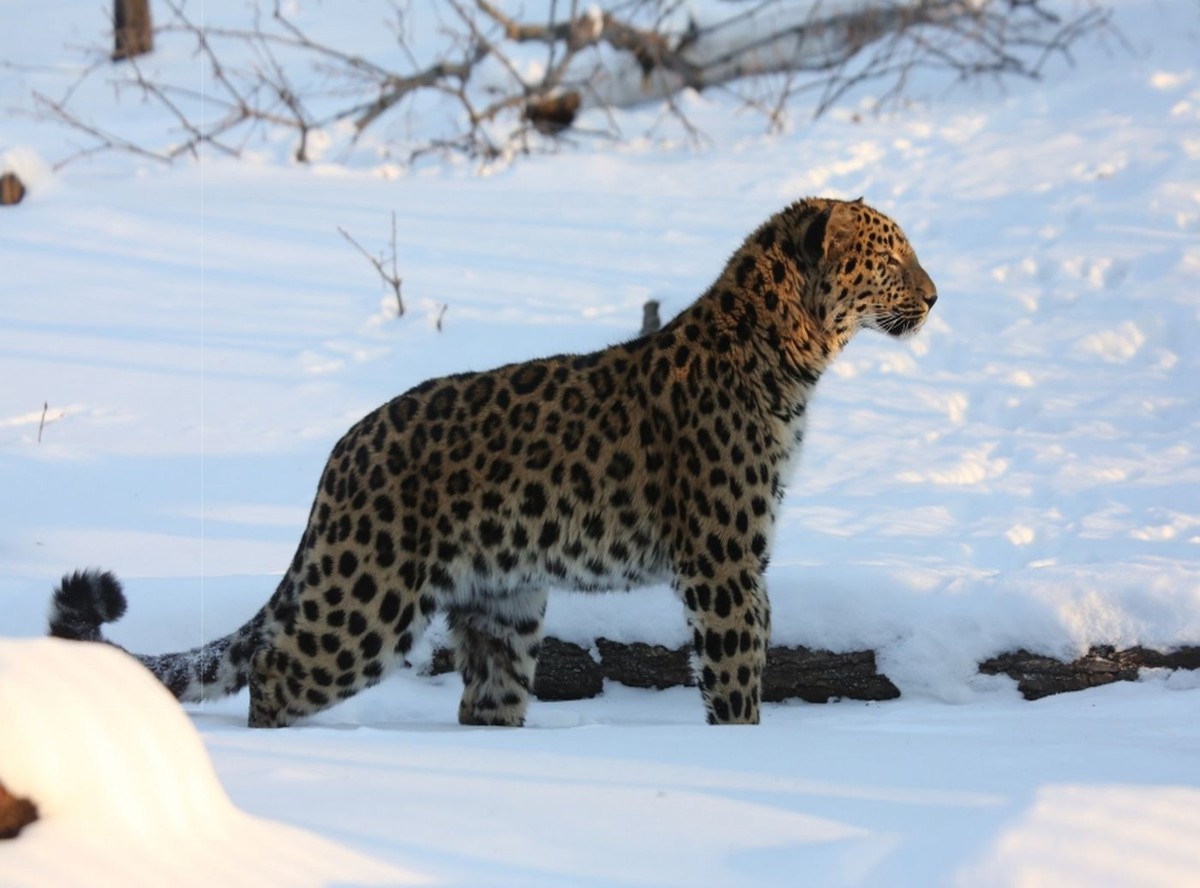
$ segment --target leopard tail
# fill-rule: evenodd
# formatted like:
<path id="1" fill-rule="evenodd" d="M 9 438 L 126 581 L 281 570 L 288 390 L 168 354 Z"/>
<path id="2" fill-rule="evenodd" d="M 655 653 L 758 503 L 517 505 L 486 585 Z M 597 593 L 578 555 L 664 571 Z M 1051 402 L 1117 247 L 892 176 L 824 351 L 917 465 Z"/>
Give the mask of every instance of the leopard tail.
<path id="1" fill-rule="evenodd" d="M 228 635 L 187 651 L 155 655 L 136 654 L 105 638 L 101 630 L 102 624 L 118 620 L 126 612 L 127 602 L 119 580 L 110 572 L 88 570 L 66 575 L 54 591 L 49 614 L 49 635 L 59 638 L 104 643 L 124 650 L 144 665 L 180 702 L 195 702 L 227 696 L 239 692 L 248 682 L 253 654 L 262 645 L 263 633 L 274 599 L 242 626 Z M 276 595 L 281 595 L 287 576 Z"/>

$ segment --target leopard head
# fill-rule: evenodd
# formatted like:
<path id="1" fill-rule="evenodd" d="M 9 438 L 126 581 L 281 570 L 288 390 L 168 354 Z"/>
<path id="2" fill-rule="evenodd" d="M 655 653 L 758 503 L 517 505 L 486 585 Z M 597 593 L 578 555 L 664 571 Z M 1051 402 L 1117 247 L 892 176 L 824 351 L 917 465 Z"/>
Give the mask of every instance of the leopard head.
<path id="1" fill-rule="evenodd" d="M 827 200 L 809 201 L 820 207 L 805 231 L 801 248 L 808 262 L 817 272 L 812 297 L 816 302 L 816 313 L 827 328 L 843 341 L 859 329 L 873 329 L 898 337 L 910 336 L 921 327 L 937 299 L 936 286 L 919 262 L 905 235 L 894 221 L 860 201 L 850 202 Z"/>

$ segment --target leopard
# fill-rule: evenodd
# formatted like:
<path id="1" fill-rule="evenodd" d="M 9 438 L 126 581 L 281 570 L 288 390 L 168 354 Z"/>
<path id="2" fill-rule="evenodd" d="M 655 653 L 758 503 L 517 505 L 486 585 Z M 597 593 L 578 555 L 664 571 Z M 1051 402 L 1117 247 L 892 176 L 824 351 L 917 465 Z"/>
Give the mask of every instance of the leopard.
<path id="1" fill-rule="evenodd" d="M 692 668 L 709 724 L 759 724 L 770 626 L 766 577 L 777 519 L 805 433 L 809 405 L 818 380 L 857 331 L 870 328 L 897 339 L 913 335 L 925 324 L 938 292 L 897 223 L 862 201 L 812 197 L 795 200 L 748 235 L 709 288 L 659 330 L 590 353 L 564 354 L 430 379 L 365 414 L 332 447 L 294 557 L 266 604 L 237 630 L 186 652 L 135 656 L 183 703 L 223 697 L 249 687 L 249 726 L 286 727 L 378 683 L 404 660 L 436 614 L 442 614 L 463 688 L 457 716 L 462 725 L 522 726 L 530 705 L 550 588 L 602 593 L 668 583 L 681 602 L 690 632 Z M 109 571 L 86 569 L 66 575 L 52 593 L 50 635 L 112 644 L 100 627 L 122 616 L 127 602 L 119 580 Z"/>

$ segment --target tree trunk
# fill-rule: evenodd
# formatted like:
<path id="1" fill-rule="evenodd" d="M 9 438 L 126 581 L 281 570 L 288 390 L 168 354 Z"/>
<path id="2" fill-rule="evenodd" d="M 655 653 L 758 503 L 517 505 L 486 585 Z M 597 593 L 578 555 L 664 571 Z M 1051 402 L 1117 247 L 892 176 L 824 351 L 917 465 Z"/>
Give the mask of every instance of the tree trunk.
<path id="1" fill-rule="evenodd" d="M 151 18 L 148 0 L 114 0 L 114 50 L 111 57 L 114 62 L 151 52 L 153 48 L 153 35 Z"/>

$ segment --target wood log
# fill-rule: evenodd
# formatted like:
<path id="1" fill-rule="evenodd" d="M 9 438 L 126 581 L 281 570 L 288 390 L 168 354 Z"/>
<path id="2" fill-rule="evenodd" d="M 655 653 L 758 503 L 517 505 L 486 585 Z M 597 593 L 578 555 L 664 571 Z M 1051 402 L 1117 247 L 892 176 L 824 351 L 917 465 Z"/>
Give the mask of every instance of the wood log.
<path id="1" fill-rule="evenodd" d="M 694 685 L 690 650 L 636 642 L 626 643 L 600 638 L 595 642 L 599 663 L 580 645 L 549 637 L 544 639 L 533 692 L 541 700 L 568 700 L 590 698 L 601 693 L 604 679 L 632 687 L 661 689 Z M 838 653 L 795 647 L 773 647 L 769 650 L 763 688 L 764 698 L 769 701 L 796 699 L 823 703 L 831 699 L 886 700 L 901 696 L 895 685 L 877 671 L 873 651 Z M 431 675 L 453 671 L 453 658 L 449 651 L 437 650 L 432 658 Z"/>
<path id="2" fill-rule="evenodd" d="M 543 639 L 534 682 L 534 694 L 541 700 L 555 701 L 593 698 L 603 691 L 603 678 L 599 666 L 586 649 L 578 645 L 551 637 Z"/>
<path id="3" fill-rule="evenodd" d="M 524 116 L 538 131 L 550 135 L 556 135 L 571 127 L 579 110 L 582 100 L 578 91 L 569 91 L 564 93 L 546 96 L 536 96 L 528 101 L 524 110 Z"/>
<path id="4" fill-rule="evenodd" d="M 661 689 L 694 684 L 688 648 L 671 648 L 639 642 L 626 643 L 600 638 L 594 643 L 599 659 L 579 645 L 549 637 L 544 640 L 533 691 L 541 700 L 569 700 L 591 698 L 601 693 L 604 679 L 631 687 Z M 1049 695 L 1086 689 L 1115 682 L 1136 680 L 1140 668 L 1200 669 L 1200 647 L 1184 647 L 1164 653 L 1139 646 L 1120 651 L 1104 646 L 1091 648 L 1086 655 L 1069 663 L 1022 649 L 981 662 L 979 672 L 990 675 L 1004 674 L 1014 678 L 1026 699 L 1035 700 Z M 771 646 L 763 679 L 763 699 L 770 702 L 798 699 L 819 704 L 840 698 L 879 701 L 898 698 L 902 693 L 888 677 L 878 672 L 875 653 L 869 650 L 837 653 L 800 647 Z M 429 670 L 433 675 L 453 671 L 453 657 L 447 649 L 436 650 Z"/>
<path id="5" fill-rule="evenodd" d="M 694 684 L 689 653 L 687 649 L 674 649 L 640 642 L 620 643 L 601 638 L 596 640 L 596 644 L 600 657 L 600 668 L 604 678 L 631 687 L 660 689 Z"/>
<path id="6" fill-rule="evenodd" d="M 30 800 L 13 795 L 0 782 L 0 839 L 11 839 L 16 837 L 24 827 L 38 820 L 38 813 L 36 807 Z"/>
<path id="7" fill-rule="evenodd" d="M 538 699 L 551 701 L 585 699 L 599 695 L 603 688 L 603 677 L 599 666 L 588 651 L 581 646 L 547 636 L 543 640 L 534 683 L 534 694 Z M 439 675 L 455 671 L 453 652 L 444 648 L 435 649 L 427 671 L 431 675 Z"/>
<path id="8" fill-rule="evenodd" d="M 14 173 L 6 172 L 0 176 L 0 205 L 14 205 L 20 203 L 26 193 L 26 189 L 23 183 Z"/>
<path id="9" fill-rule="evenodd" d="M 153 30 L 148 0 L 114 0 L 114 50 L 111 57 L 114 62 L 149 53 L 153 50 Z"/>
<path id="10" fill-rule="evenodd" d="M 979 672 L 990 675 L 1004 674 L 1016 680 L 1020 691 L 1027 700 L 1035 700 L 1054 694 L 1091 688 L 1119 681 L 1135 681 L 1140 668 L 1200 669 L 1200 647 L 1185 647 L 1169 652 L 1154 651 L 1140 646 L 1118 651 L 1110 646 L 1094 646 L 1082 657 L 1068 663 L 1048 656 L 1035 654 L 1023 649 L 992 658 L 980 664 Z"/>
<path id="11" fill-rule="evenodd" d="M 877 671 L 875 653 L 869 650 L 840 653 L 797 647 L 771 647 L 768 651 L 767 663 L 763 681 L 763 699 L 770 702 L 796 698 L 815 703 L 824 703 L 836 698 L 877 701 L 899 698 L 901 692 L 888 678 Z"/>

